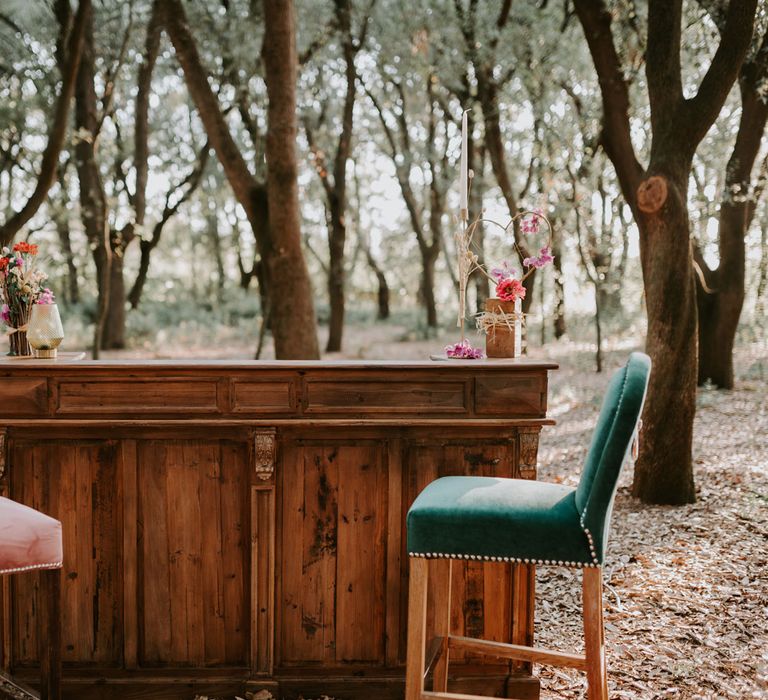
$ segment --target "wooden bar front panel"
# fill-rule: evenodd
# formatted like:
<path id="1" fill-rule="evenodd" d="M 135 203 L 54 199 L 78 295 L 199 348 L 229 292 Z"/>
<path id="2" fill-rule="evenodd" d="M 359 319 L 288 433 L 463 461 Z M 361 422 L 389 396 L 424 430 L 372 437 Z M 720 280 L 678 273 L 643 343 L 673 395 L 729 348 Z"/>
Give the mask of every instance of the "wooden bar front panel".
<path id="1" fill-rule="evenodd" d="M 89 700 L 98 697 L 181 699 L 199 694 L 244 694 L 245 689 L 266 687 L 279 697 L 318 696 L 327 691 L 340 698 L 394 698 L 400 695 L 405 654 L 408 565 L 404 518 L 413 499 L 431 480 L 447 474 L 534 478 L 538 431 L 545 422 L 547 365 L 464 363 L 449 367 L 426 363 L 420 367 L 309 364 L 167 367 L 163 364 L 122 367 L 99 364 L 2 366 L 12 397 L 22 385 L 30 391 L 20 416 L 0 420 L 0 491 L 62 520 L 65 540 L 63 591 L 67 697 Z M 452 632 L 500 641 L 532 637 L 531 577 L 510 566 L 461 561 L 454 566 Z M 1 617 L 3 665 L 35 679 L 37 575 L 15 575 L 5 588 Z M 510 688 L 532 697 L 536 688 L 525 665 L 508 681 L 509 664 L 493 663 L 483 672 L 480 658 L 467 655 L 452 658 L 464 691 Z"/>

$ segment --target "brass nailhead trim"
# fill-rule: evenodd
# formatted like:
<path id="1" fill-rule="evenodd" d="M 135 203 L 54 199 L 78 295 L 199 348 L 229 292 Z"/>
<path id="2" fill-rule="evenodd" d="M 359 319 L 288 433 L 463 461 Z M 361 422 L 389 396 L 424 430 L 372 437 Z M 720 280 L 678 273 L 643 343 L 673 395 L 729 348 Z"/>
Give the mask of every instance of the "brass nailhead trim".
<path id="1" fill-rule="evenodd" d="M 52 563 L 29 565 L 27 566 L 0 570 L 0 574 L 7 574 L 23 572 L 38 569 L 48 569 L 50 570 L 62 568 L 64 562 L 56 562 Z"/>
<path id="2" fill-rule="evenodd" d="M 410 557 L 433 559 L 438 558 L 491 561 L 494 562 L 509 562 L 513 563 L 564 566 L 578 568 L 600 568 L 593 551 L 594 563 L 586 563 L 557 560 L 547 560 L 510 557 L 460 554 L 430 553 L 419 553 L 409 552 Z"/>

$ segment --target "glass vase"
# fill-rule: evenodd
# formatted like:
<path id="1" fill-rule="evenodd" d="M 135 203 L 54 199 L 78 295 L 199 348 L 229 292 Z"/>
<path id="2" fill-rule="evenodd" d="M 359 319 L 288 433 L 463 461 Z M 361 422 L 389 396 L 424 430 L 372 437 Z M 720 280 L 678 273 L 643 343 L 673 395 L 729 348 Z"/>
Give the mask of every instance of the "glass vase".
<path id="1" fill-rule="evenodd" d="M 33 304 L 28 326 L 27 337 L 36 358 L 47 359 L 55 359 L 57 355 L 57 349 L 65 337 L 58 308 L 54 302 L 50 304 Z"/>

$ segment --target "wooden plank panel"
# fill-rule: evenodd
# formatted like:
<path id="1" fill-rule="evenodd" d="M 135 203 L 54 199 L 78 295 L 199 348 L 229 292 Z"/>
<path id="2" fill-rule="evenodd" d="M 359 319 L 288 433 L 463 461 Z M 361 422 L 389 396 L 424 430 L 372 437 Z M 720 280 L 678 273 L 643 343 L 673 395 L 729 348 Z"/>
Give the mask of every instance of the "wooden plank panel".
<path id="1" fill-rule="evenodd" d="M 318 447 L 302 447 L 287 450 L 297 453 L 291 475 L 295 480 L 283 482 L 290 485 L 284 491 L 297 489 L 303 497 L 298 505 L 292 498 L 284 507 L 284 522 L 283 539 L 297 539 L 301 548 L 284 547 L 284 566 L 283 587 L 284 609 L 283 622 L 285 626 L 281 659 L 286 662 L 307 661 L 330 663 L 335 660 L 335 609 L 337 525 L 338 452 L 336 448 Z M 285 555 L 294 556 L 294 561 L 288 562 Z"/>
<path id="2" fill-rule="evenodd" d="M 387 531 L 386 634 L 386 665 L 391 667 L 397 665 L 401 658 L 405 656 L 405 650 L 401 654 L 399 633 L 401 622 L 401 617 L 405 613 L 401 611 L 402 553 L 403 541 L 405 533 L 402 527 L 403 475 L 403 444 L 401 439 L 395 438 L 387 442 L 387 474 L 388 478 L 387 501 L 387 514 L 388 520 Z"/>
<path id="3" fill-rule="evenodd" d="M 248 656 L 249 644 L 247 577 L 248 566 L 248 508 L 249 496 L 247 468 L 248 464 L 246 443 L 223 441 L 219 444 L 221 465 L 220 470 L 221 536 L 220 549 L 222 554 L 220 566 L 223 583 L 224 663 L 228 665 L 245 665 Z"/>
<path id="4" fill-rule="evenodd" d="M 135 440 L 125 440 L 121 442 L 119 455 L 122 490 L 122 502 L 121 514 L 123 538 L 122 567 L 123 593 L 123 630 L 124 662 L 126 669 L 136 669 L 138 662 L 138 575 L 137 571 L 138 561 L 138 513 L 137 446 Z"/>
<path id="5" fill-rule="evenodd" d="M 189 528 L 188 522 L 201 522 L 198 492 L 200 479 L 199 460 L 204 449 L 195 443 L 168 443 L 167 449 L 166 476 L 168 508 L 168 546 L 169 550 L 171 647 L 168 662 L 196 666 L 202 665 L 204 658 L 202 602 L 201 536 L 199 528 Z"/>
<path id="6" fill-rule="evenodd" d="M 138 462 L 140 492 L 139 507 L 139 614 L 140 636 L 139 659 L 141 665 L 150 667 L 160 665 L 170 656 L 171 642 L 171 630 L 169 617 L 170 603 L 170 580 L 168 534 L 168 519 L 165 476 L 166 448 L 163 443 L 143 441 L 139 443 Z"/>
<path id="7" fill-rule="evenodd" d="M 337 379 L 333 381 L 307 380 L 307 401 L 306 414 L 319 414 L 344 412 L 365 413 L 424 413 L 437 414 L 465 412 L 465 383 L 458 381 L 399 381 L 395 380 L 347 381 Z"/>
<path id="8" fill-rule="evenodd" d="M 91 514 L 93 525 L 92 548 L 88 553 L 92 567 L 93 599 L 90 623 L 94 633 L 91 658 L 99 664 L 119 660 L 122 653 L 122 582 L 119 577 L 122 544 L 120 540 L 120 524 L 118 514 L 120 503 L 116 503 L 120 493 L 117 468 L 118 452 L 116 443 L 100 444 L 97 450 L 97 461 L 93 461 L 90 449 L 80 448 L 77 470 L 86 473 L 86 464 L 91 466 L 90 504 L 84 504 L 82 511 L 86 517 Z"/>
<path id="9" fill-rule="evenodd" d="M 222 477 L 219 449 L 206 449 L 197 451 L 196 456 L 199 461 L 199 492 L 196 497 L 199 502 L 201 545 L 201 556 L 200 576 L 202 587 L 202 639 L 204 647 L 201 660 L 217 665 L 226 663 L 226 645 L 224 583 L 222 518 Z"/>
<path id="10" fill-rule="evenodd" d="M 232 411 L 236 413 L 291 413 L 294 409 L 294 391 L 292 382 L 287 380 L 281 381 L 255 381 L 235 379 L 231 383 L 232 389 L 233 402 Z"/>
<path id="11" fill-rule="evenodd" d="M 171 665 L 200 668 L 214 666 L 244 666 L 248 655 L 248 607 L 245 580 L 247 576 L 247 524 L 248 490 L 246 486 L 247 448 L 245 444 L 214 441 L 165 440 L 141 442 L 139 450 L 139 478 L 143 485 L 140 509 L 142 540 L 140 547 L 140 597 L 143 602 L 140 613 L 141 637 L 140 662 L 142 666 Z"/>
<path id="12" fill-rule="evenodd" d="M 482 415 L 508 415 L 537 417 L 546 415 L 546 382 L 543 374 L 528 374 L 516 373 L 512 376 L 507 375 L 500 377 L 476 377 L 475 382 L 475 413 Z"/>
<path id="13" fill-rule="evenodd" d="M 189 378 L 182 380 L 173 380 L 167 379 L 151 380 L 65 381 L 61 381 L 58 386 L 59 403 L 57 409 L 57 414 L 125 413 L 129 414 L 164 413 L 214 413 L 218 412 L 217 395 L 217 384 L 215 380 L 197 380 Z"/>
<path id="14" fill-rule="evenodd" d="M 47 401 L 48 391 L 48 384 L 46 379 L 12 377 L 3 376 L 1 380 L 2 384 L 2 399 L 0 403 L 0 416 L 20 417 L 21 416 L 46 415 L 48 411 Z"/>
<path id="15" fill-rule="evenodd" d="M 288 663 L 301 659 L 307 650 L 304 644 L 302 589 L 303 568 L 302 555 L 302 532 L 304 524 L 304 457 L 302 449 L 292 446 L 287 446 L 281 452 L 281 468 L 278 474 L 280 485 L 279 491 L 281 500 L 280 515 L 280 596 L 278 633 L 280 637 L 278 645 L 279 663 Z M 318 661 L 321 655 L 315 653 L 310 660 Z"/>
<path id="16" fill-rule="evenodd" d="M 117 666 L 122 654 L 122 587 L 118 571 L 122 547 L 119 540 L 116 445 L 110 442 L 19 442 L 14 445 L 14 465 L 13 498 L 61 520 L 63 529 L 64 563 L 62 578 L 63 660 L 84 665 L 96 664 L 101 667 Z M 37 575 L 33 573 L 19 578 L 15 588 L 15 604 L 14 657 L 21 666 L 37 660 L 36 620 Z"/>
<path id="17" fill-rule="evenodd" d="M 274 557 L 275 537 L 275 493 L 273 488 L 268 489 L 252 487 L 251 491 L 252 513 L 252 598 L 251 666 L 253 674 L 272 674 L 274 665 L 274 649 L 275 627 L 274 619 L 275 599 L 275 561 Z"/>
<path id="18" fill-rule="evenodd" d="M 384 662 L 384 617 L 384 598 L 387 508 L 386 497 L 388 481 L 380 449 L 369 445 L 357 447 L 340 447 L 338 455 L 338 530 L 336 604 L 336 659 L 341 662 Z"/>

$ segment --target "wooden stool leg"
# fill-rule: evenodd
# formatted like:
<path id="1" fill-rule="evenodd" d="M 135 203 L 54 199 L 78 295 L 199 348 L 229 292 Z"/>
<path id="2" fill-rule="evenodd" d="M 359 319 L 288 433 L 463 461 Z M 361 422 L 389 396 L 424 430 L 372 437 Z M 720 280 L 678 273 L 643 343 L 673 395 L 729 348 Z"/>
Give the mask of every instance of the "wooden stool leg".
<path id="1" fill-rule="evenodd" d="M 583 609 L 586 663 L 587 661 L 588 700 L 608 700 L 607 679 L 604 638 L 602 591 L 602 569 L 598 567 L 585 567 L 583 571 Z"/>
<path id="2" fill-rule="evenodd" d="M 405 700 L 421 700 L 424 689 L 425 644 L 428 580 L 428 560 L 420 557 L 410 557 L 410 572 L 408 606 L 407 652 L 406 675 L 406 689 Z"/>
<path id="3" fill-rule="evenodd" d="M 431 564 L 433 568 L 432 574 L 435 580 L 435 594 L 434 598 L 435 616 L 435 635 L 444 638 L 443 651 L 435 664 L 433 682 L 433 690 L 438 693 L 447 691 L 449 657 L 448 638 L 450 631 L 451 597 L 452 569 L 452 559 L 436 559 Z"/>
<path id="4" fill-rule="evenodd" d="M 40 572 L 40 623 L 38 632 L 39 648 L 39 654 L 41 665 L 41 700 L 61 700 L 62 661 L 61 596 L 61 572 L 58 568 L 54 570 L 44 570 Z"/>

